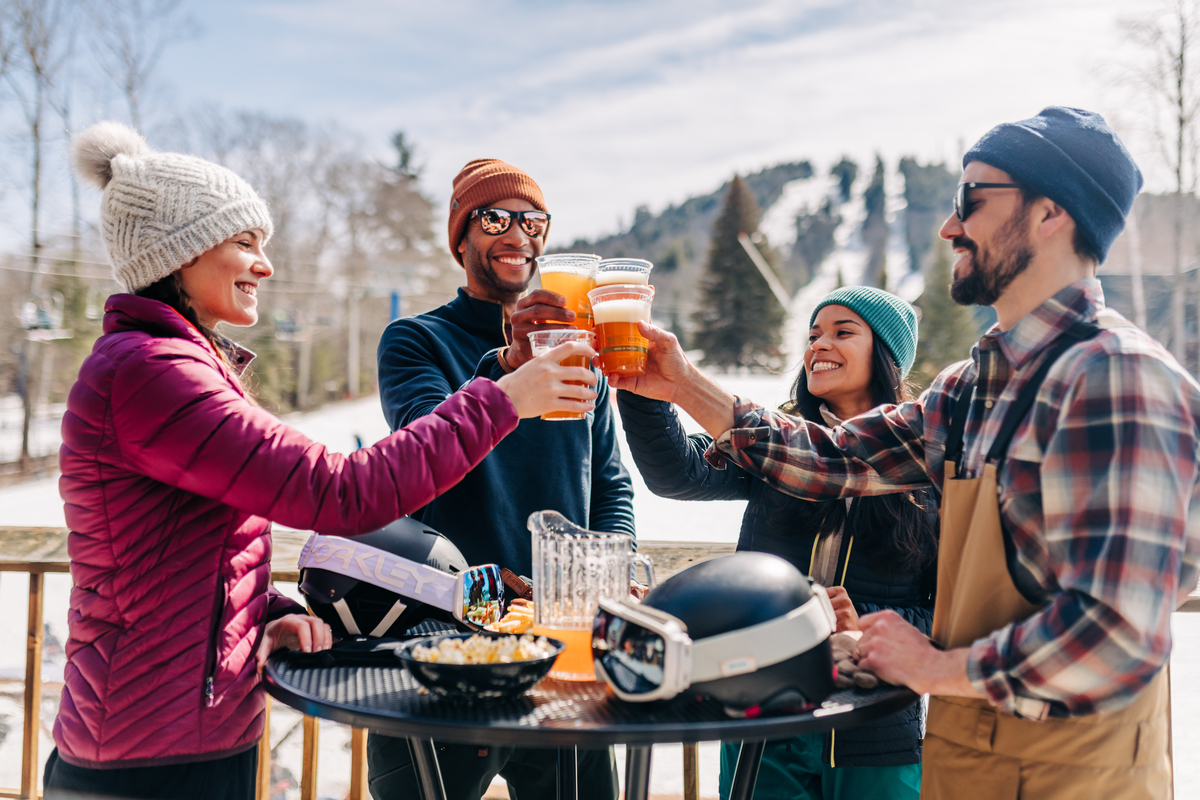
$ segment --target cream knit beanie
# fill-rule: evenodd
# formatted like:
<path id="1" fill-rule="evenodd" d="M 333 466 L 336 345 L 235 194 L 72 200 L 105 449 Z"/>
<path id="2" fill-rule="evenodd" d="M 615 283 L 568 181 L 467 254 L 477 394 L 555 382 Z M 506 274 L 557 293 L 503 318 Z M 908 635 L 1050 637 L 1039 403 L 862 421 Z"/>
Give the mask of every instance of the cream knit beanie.
<path id="1" fill-rule="evenodd" d="M 72 160 L 77 177 L 103 190 L 101 205 L 102 237 L 112 265 L 115 280 L 131 293 L 155 283 L 240 231 L 261 229 L 268 240 L 274 231 L 268 207 L 250 185 L 228 169 L 192 155 L 154 152 L 135 130 L 115 122 L 100 122 L 72 137 Z"/>

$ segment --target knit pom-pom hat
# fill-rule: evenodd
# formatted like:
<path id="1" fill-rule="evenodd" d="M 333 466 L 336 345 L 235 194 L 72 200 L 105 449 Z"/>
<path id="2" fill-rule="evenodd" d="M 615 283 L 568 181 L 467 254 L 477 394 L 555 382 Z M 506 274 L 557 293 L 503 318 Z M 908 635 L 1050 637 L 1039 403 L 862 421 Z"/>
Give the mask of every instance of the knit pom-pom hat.
<path id="1" fill-rule="evenodd" d="M 448 224 L 450 254 L 462 265 L 463 259 L 457 248 L 465 234 L 470 212 L 507 199 L 523 199 L 540 211 L 548 212 L 543 195 L 537 183 L 524 171 L 497 159 L 476 159 L 466 164 L 454 180 Z M 543 237 L 548 236 L 549 224 Z"/>
<path id="2" fill-rule="evenodd" d="M 114 279 L 131 293 L 155 283 L 242 230 L 260 229 L 264 234 L 263 244 L 274 233 L 268 206 L 249 184 L 228 169 L 195 156 L 154 152 L 135 130 L 115 122 L 100 122 L 72 137 L 71 159 L 78 178 L 103 190 L 101 209 L 102 236 L 113 270 Z"/>
<path id="3" fill-rule="evenodd" d="M 848 308 L 860 316 L 886 345 L 898 367 L 902 377 L 906 376 L 914 363 L 918 339 L 918 320 L 914 309 L 910 304 L 893 294 L 873 287 L 863 286 L 849 286 L 834 291 L 822 299 L 814 310 L 810 319 L 810 327 L 814 324 L 818 312 L 827 305 L 839 305 Z"/>

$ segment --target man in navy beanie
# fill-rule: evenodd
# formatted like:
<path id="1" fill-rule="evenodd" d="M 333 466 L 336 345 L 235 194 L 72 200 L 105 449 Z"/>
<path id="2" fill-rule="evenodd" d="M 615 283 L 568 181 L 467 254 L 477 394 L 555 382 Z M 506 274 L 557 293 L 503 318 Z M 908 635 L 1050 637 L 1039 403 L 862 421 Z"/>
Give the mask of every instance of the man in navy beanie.
<path id="1" fill-rule="evenodd" d="M 931 695 L 923 755 L 922 798 L 989 800 L 1172 796 L 1165 665 L 1171 650 L 1170 614 L 1196 585 L 1200 555 L 1200 501 L 1200 385 L 1153 339 L 1106 307 L 1096 271 L 1124 224 L 1143 179 L 1125 148 L 1099 114 L 1052 106 L 1029 120 L 996 126 L 966 153 L 954 211 L 940 231 L 957 253 L 951 295 L 961 304 L 991 304 L 999 318 L 966 360 L 945 369 L 918 401 L 879 407 L 831 429 L 733 397 L 690 365 L 672 335 L 649 326 L 650 358 L 645 378 L 611 380 L 616 388 L 677 403 L 715 438 L 707 457 L 718 465 L 729 460 L 782 491 L 810 500 L 901 492 L 930 487 L 940 496 L 941 526 L 937 594 L 931 641 L 891 610 L 861 618 L 860 665 L 887 681 Z"/>

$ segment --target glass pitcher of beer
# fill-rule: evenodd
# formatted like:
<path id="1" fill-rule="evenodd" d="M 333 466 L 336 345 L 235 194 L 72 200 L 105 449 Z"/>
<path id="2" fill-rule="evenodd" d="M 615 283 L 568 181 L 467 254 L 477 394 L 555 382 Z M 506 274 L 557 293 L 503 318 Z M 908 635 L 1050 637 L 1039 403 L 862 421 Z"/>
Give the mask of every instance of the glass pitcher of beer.
<path id="1" fill-rule="evenodd" d="M 630 534 L 593 532 L 575 525 L 556 511 L 533 512 L 528 520 L 533 546 L 534 633 L 563 641 L 567 648 L 556 660 L 549 676 L 562 680 L 595 681 L 591 643 L 592 626 L 600 598 L 622 598 L 629 594 L 633 565 L 638 562 L 644 566 L 651 589 L 655 584 L 652 561 L 647 557 L 633 552 L 634 539 Z"/>
<path id="2" fill-rule="evenodd" d="M 575 312 L 576 317 L 570 325 L 583 330 L 591 330 L 593 326 L 592 312 L 587 293 L 596 286 L 595 278 L 596 266 L 601 259 L 599 255 L 577 254 L 555 254 L 546 256 L 541 256 L 536 259 L 543 288 L 561 295 L 566 298 L 566 308 Z"/>
<path id="3" fill-rule="evenodd" d="M 611 285 L 597 288 L 588 293 L 594 317 L 596 339 L 595 348 L 600 357 L 602 371 L 605 375 L 640 376 L 645 374 L 649 342 L 638 330 L 637 321 L 649 322 L 654 287 L 646 285 Z"/>

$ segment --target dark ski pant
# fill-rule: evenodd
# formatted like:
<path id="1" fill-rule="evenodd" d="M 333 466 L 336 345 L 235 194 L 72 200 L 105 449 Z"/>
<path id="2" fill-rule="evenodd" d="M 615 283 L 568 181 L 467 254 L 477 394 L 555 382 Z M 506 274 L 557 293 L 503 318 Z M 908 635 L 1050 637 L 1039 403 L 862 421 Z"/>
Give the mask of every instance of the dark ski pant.
<path id="1" fill-rule="evenodd" d="M 124 800 L 209 800 L 216 797 L 225 800 L 254 800 L 259 750 L 256 744 L 242 753 L 214 760 L 162 766 L 100 769 L 78 767 L 61 760 L 55 747 L 51 752 L 44 771 L 44 800 L 64 799 L 83 795 L 89 798 L 112 797 Z"/>
<path id="2" fill-rule="evenodd" d="M 479 800 L 497 774 L 506 780 L 511 800 L 557 800 L 557 750 L 453 744 L 434 741 L 447 800 Z M 408 740 L 371 733 L 368 737 L 367 748 L 369 789 L 374 800 L 418 800 L 421 796 Z M 614 751 L 609 747 L 595 750 L 578 749 L 578 800 L 617 800 L 619 788 Z"/>
<path id="3" fill-rule="evenodd" d="M 922 770 L 920 763 L 897 766 L 866 766 L 832 767 L 822 761 L 824 734 L 814 733 L 766 743 L 754 793 L 753 800 L 918 800 Z M 719 792 L 722 800 L 729 798 L 740 747 L 740 742 L 723 742 L 721 748 L 721 763 Z"/>

